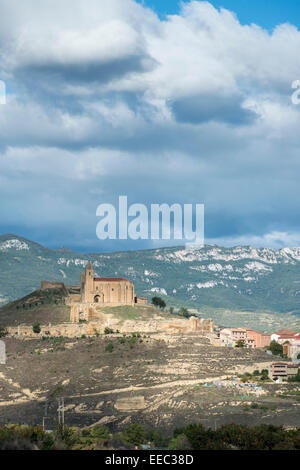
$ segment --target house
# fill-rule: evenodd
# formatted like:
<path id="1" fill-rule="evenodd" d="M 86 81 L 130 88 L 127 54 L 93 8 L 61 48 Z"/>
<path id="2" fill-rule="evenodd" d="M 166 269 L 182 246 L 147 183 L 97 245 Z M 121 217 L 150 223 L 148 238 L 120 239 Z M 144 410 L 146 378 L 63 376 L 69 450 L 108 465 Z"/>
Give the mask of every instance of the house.
<path id="1" fill-rule="evenodd" d="M 247 333 L 247 338 L 249 339 L 253 339 L 254 341 L 254 347 L 257 348 L 263 348 L 270 345 L 271 340 L 271 336 L 267 334 L 254 330 L 250 329 L 246 329 Z"/>
<path id="2" fill-rule="evenodd" d="M 271 340 L 270 335 L 246 328 L 225 328 L 220 331 L 220 340 L 224 345 L 234 347 L 238 341 L 243 341 L 246 348 L 261 348 L 269 345 Z"/>
<path id="3" fill-rule="evenodd" d="M 271 341 L 275 341 L 279 343 L 280 344 L 285 344 L 283 343 L 288 342 L 292 343 L 294 341 L 300 340 L 300 333 L 298 332 L 293 332 L 290 330 L 281 330 L 277 332 L 272 334 L 271 337 Z"/>
<path id="4" fill-rule="evenodd" d="M 277 380 L 282 381 L 287 381 L 289 377 L 291 377 L 296 376 L 300 367 L 300 365 L 297 365 L 285 362 L 273 362 L 269 367 L 269 376 L 272 380 L 277 381 Z"/>

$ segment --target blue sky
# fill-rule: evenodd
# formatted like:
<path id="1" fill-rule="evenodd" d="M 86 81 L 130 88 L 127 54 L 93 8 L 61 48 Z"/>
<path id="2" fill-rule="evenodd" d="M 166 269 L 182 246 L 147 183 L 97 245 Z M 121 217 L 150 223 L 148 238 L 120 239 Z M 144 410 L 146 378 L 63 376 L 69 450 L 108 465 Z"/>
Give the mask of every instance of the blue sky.
<path id="1" fill-rule="evenodd" d="M 165 245 L 147 240 L 99 241 L 96 236 L 96 209 L 100 203 L 117 204 L 119 195 L 127 195 L 129 204 L 176 203 L 205 204 L 205 242 L 228 246 L 245 245 L 280 247 L 300 245 L 299 155 L 300 137 L 300 106 L 292 102 L 292 83 L 300 78 L 300 57 L 299 2 L 237 1 L 185 2 L 178 8 L 174 2 L 148 0 L 144 5 L 133 0 L 44 0 L 38 4 L 33 0 L 0 0 L 0 79 L 5 81 L 9 92 L 6 105 L 0 105 L 0 233 L 16 233 L 53 248 L 63 246 L 82 251 L 105 251 L 150 248 Z"/>
<path id="2" fill-rule="evenodd" d="M 212 0 L 209 2 L 217 8 L 225 8 L 236 13 L 241 24 L 249 24 L 254 23 L 264 28 L 271 30 L 281 23 L 288 22 L 295 25 L 300 28 L 300 2 L 297 0 L 221 0 Z M 172 15 L 180 13 L 180 4 L 184 2 L 174 0 L 140 0 L 139 3 L 143 4 L 154 10 L 163 17 L 170 14 Z"/>

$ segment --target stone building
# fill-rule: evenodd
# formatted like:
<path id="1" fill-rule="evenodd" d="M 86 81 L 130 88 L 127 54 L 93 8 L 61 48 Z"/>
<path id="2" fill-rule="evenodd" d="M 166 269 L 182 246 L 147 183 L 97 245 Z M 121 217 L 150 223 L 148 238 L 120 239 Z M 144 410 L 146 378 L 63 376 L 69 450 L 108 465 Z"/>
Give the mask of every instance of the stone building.
<path id="1" fill-rule="evenodd" d="M 94 270 L 90 262 L 89 262 L 86 267 L 80 278 L 80 303 L 99 304 L 105 306 L 115 306 L 128 305 L 132 306 L 136 303 L 135 295 L 135 291 L 133 282 L 125 278 L 100 278 L 94 277 Z"/>

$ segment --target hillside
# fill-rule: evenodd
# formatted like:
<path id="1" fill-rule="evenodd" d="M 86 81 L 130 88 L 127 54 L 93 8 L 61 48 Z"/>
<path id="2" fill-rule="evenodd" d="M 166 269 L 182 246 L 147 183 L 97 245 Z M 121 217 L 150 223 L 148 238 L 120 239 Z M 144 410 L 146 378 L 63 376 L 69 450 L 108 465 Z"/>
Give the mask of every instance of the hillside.
<path id="1" fill-rule="evenodd" d="M 12 326 L 22 324 L 31 325 L 35 322 L 39 322 L 41 324 L 53 324 L 65 322 L 68 322 L 70 318 L 70 309 L 65 303 L 66 292 L 61 289 L 53 289 L 49 290 L 37 290 L 22 298 L 4 305 L 5 306 L 0 307 L 0 320 L 1 326 Z"/>
<path id="2" fill-rule="evenodd" d="M 61 338 L 33 339 L 26 341 L 15 338 L 6 338 L 7 354 L 7 366 L 0 365 L 0 426 L 9 423 L 41 424 L 47 398 L 48 410 L 47 429 L 54 429 L 57 416 L 57 395 L 65 398 L 65 424 L 83 427 L 98 423 L 117 430 L 133 422 L 138 422 L 150 429 L 154 426 L 164 432 L 196 421 L 213 427 L 217 418 L 218 425 L 234 422 L 242 424 L 269 423 L 280 425 L 299 425 L 300 421 L 297 405 L 294 397 L 281 398 L 276 395 L 278 384 L 266 384 L 261 394 L 253 393 L 246 401 L 258 403 L 261 408 L 247 411 L 242 389 L 237 393 L 233 387 L 203 387 L 206 381 L 223 380 L 245 371 L 265 368 L 272 359 L 263 351 L 257 350 L 215 347 L 210 345 L 207 339 L 201 336 L 179 335 L 163 338 L 157 335 L 127 336 L 104 335 L 99 337 L 73 339 Z M 291 385 L 292 391 L 297 390 L 297 385 Z M 285 391 L 287 386 L 280 388 Z"/>
<path id="3" fill-rule="evenodd" d="M 300 318 L 300 248 L 287 248 L 279 250 L 266 248 L 258 249 L 251 247 L 222 248 L 215 246 L 206 246 L 202 249 L 186 251 L 183 247 L 165 248 L 152 250 L 109 253 L 80 254 L 66 250 L 50 250 L 36 243 L 14 235 L 2 235 L 0 239 L 0 304 L 5 304 L 39 289 L 41 280 L 61 281 L 68 285 L 78 284 L 81 273 L 89 259 L 92 263 L 98 276 L 126 277 L 134 281 L 137 295 L 150 298 L 156 294 L 164 297 L 169 305 L 195 308 L 208 313 L 220 310 L 247 312 L 293 314 L 293 318 Z"/>

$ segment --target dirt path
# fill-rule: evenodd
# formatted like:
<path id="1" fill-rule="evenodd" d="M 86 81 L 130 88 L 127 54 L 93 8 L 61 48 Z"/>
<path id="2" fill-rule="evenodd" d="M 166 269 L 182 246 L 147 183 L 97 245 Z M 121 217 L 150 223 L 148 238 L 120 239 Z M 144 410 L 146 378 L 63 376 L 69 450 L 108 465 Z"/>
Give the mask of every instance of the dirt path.
<path id="1" fill-rule="evenodd" d="M 253 371 L 258 368 L 267 368 L 271 362 L 258 362 L 260 363 L 255 363 L 249 366 L 236 366 L 236 371 L 230 370 L 226 375 L 218 376 L 212 376 L 204 378 L 198 379 L 183 380 L 179 380 L 152 385 L 146 386 L 133 386 L 116 389 L 109 390 L 87 394 L 73 395 L 69 398 L 75 398 L 95 396 L 114 394 L 117 394 L 127 392 L 147 390 L 157 389 L 161 389 L 174 387 L 187 386 L 201 384 L 212 381 L 220 381 L 224 380 L 229 377 L 233 377 L 238 374 L 242 374 L 249 371 Z"/>
<path id="2" fill-rule="evenodd" d="M 6 406 L 13 403 L 13 404 L 24 403 L 24 402 L 38 400 L 36 393 L 32 392 L 28 389 L 23 389 L 20 384 L 19 384 L 11 379 L 6 377 L 4 373 L 0 372 L 0 379 L 8 384 L 12 387 L 16 389 L 19 393 L 23 395 L 23 396 L 15 398 L 13 398 L 9 401 L 2 401 L 0 402 L 0 406 Z"/>
<path id="3" fill-rule="evenodd" d="M 211 376 L 204 378 L 185 380 L 180 380 L 170 381 L 153 385 L 143 386 L 133 386 L 108 390 L 104 391 L 82 394 L 70 395 L 69 398 L 76 399 L 74 398 L 92 397 L 106 395 L 120 394 L 126 392 L 135 392 L 159 389 L 165 389 L 177 387 L 187 387 L 192 385 L 203 384 L 210 381 L 222 381 L 229 377 L 233 377 L 238 374 L 242 374 L 248 371 L 252 371 L 256 369 L 267 368 L 270 362 L 260 362 L 247 366 L 241 365 L 237 365 L 232 369 L 228 370 L 226 374 L 219 376 Z M 44 397 L 38 396 L 42 393 L 39 389 L 32 393 L 29 389 L 22 389 L 21 385 L 8 378 L 0 371 L 0 379 L 16 389 L 22 396 L 13 398 L 9 401 L 0 401 L 0 407 L 32 401 L 43 401 Z"/>

